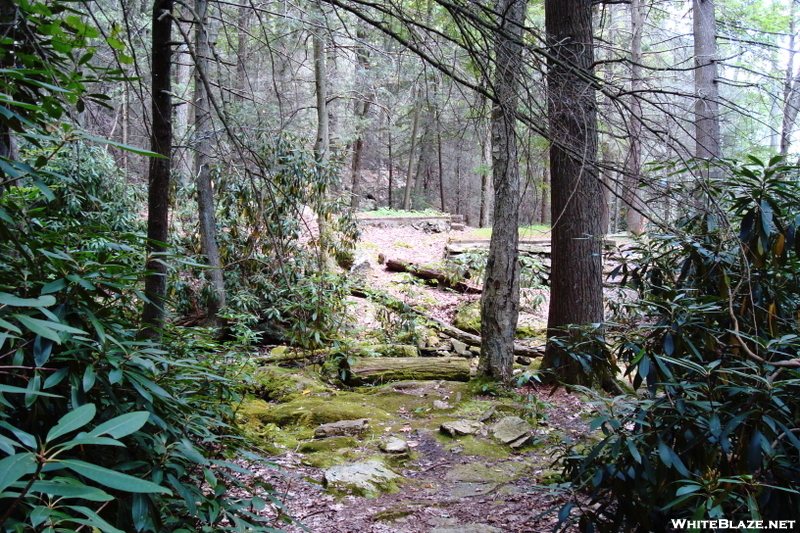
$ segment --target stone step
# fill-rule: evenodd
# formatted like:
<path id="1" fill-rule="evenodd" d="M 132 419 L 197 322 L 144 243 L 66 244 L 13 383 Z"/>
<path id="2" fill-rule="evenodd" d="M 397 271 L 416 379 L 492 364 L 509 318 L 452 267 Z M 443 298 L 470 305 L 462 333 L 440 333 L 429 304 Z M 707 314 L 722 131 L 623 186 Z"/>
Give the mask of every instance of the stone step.
<path id="1" fill-rule="evenodd" d="M 464 223 L 451 222 L 451 230 L 453 230 L 460 231 L 465 229 L 466 227 Z"/>

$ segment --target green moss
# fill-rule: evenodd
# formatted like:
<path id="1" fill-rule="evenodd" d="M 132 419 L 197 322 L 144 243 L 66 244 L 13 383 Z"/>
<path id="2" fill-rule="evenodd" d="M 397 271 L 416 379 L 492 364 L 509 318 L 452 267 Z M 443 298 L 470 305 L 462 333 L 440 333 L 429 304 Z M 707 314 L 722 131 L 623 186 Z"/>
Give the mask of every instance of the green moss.
<path id="1" fill-rule="evenodd" d="M 480 334 L 481 321 L 480 318 L 480 302 L 466 302 L 461 304 L 457 307 L 453 322 L 453 325 L 461 330 L 476 334 Z"/>
<path id="2" fill-rule="evenodd" d="M 453 325 L 458 328 L 471 333 L 480 334 L 481 323 L 480 314 L 480 301 L 466 302 L 458 306 L 453 321 Z M 518 324 L 515 335 L 518 338 L 542 338 L 546 337 L 546 324 L 536 322 L 530 319 L 530 314 L 528 320 L 522 323 Z"/>
<path id="3" fill-rule="evenodd" d="M 316 439 L 311 441 L 300 443 L 297 449 L 299 453 L 309 454 L 319 452 L 329 452 L 345 448 L 354 448 L 358 446 L 358 440 L 352 437 L 339 436 L 341 437 L 333 437 L 322 439 Z"/>
<path id="4" fill-rule="evenodd" d="M 393 417 L 388 413 L 371 405 L 366 404 L 360 395 L 349 393 L 340 393 L 328 396 L 303 396 L 284 404 L 274 405 L 261 401 L 256 400 L 252 401 L 242 409 L 243 416 L 256 419 L 264 423 L 272 423 L 281 427 L 290 426 L 299 426 L 314 427 L 326 423 L 363 418 L 368 418 L 374 421 L 381 420 L 389 420 Z"/>
<path id="5" fill-rule="evenodd" d="M 502 446 L 492 441 L 471 435 L 454 439 L 447 437 L 437 437 L 441 440 L 445 439 L 451 441 L 444 445 L 445 450 L 450 451 L 457 449 L 463 454 L 469 456 L 473 456 L 504 459 L 510 456 L 510 449 L 506 446 Z"/>
<path id="6" fill-rule="evenodd" d="M 331 391 L 315 376 L 309 376 L 297 370 L 291 370 L 273 366 L 265 366 L 258 369 L 254 376 L 255 386 L 254 393 L 263 399 L 280 402 L 288 402 L 306 393 L 323 393 Z"/>

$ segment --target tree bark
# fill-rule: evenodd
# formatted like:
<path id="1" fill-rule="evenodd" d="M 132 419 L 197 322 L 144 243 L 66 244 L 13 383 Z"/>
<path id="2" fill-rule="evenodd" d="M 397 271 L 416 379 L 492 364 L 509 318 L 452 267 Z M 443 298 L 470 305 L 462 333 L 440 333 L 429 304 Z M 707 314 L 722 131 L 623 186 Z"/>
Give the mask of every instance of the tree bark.
<path id="1" fill-rule="evenodd" d="M 695 57 L 695 126 L 696 148 L 695 157 L 700 160 L 705 160 L 712 164 L 721 157 L 719 111 L 719 94 L 717 81 L 718 77 L 716 58 L 716 25 L 714 0 L 693 0 L 694 51 Z"/>
<path id="2" fill-rule="evenodd" d="M 195 31 L 195 127 L 197 138 L 194 164 L 195 168 L 201 249 L 209 268 L 206 272 L 206 277 L 212 288 L 212 295 L 206 305 L 209 326 L 219 327 L 221 323 L 217 315 L 226 304 L 226 298 L 222 266 L 217 238 L 217 231 L 214 196 L 210 168 L 213 126 L 211 118 L 211 106 L 206 89 L 209 71 L 210 43 L 211 38 L 207 29 L 206 18 L 208 0 L 195 0 L 195 12 L 198 18 Z"/>
<path id="3" fill-rule="evenodd" d="M 486 267 L 484 288 L 481 300 L 481 332 L 482 342 L 478 374 L 505 383 L 510 381 L 513 363 L 513 349 L 519 310 L 519 285 L 518 238 L 520 195 L 520 180 L 515 127 L 519 86 L 522 75 L 522 31 L 525 19 L 527 0 L 498 0 L 496 8 L 499 17 L 495 43 L 495 72 L 494 87 L 497 100 L 492 112 L 492 159 L 494 195 L 494 221 Z"/>
<path id="4" fill-rule="evenodd" d="M 550 54 L 547 71 L 549 128 L 551 136 L 550 159 L 551 169 L 552 255 L 551 292 L 548 323 L 548 337 L 569 340 L 572 327 L 603 322 L 602 283 L 602 230 L 600 226 L 602 194 L 596 163 L 597 137 L 595 88 L 591 85 L 593 56 L 592 0 L 545 0 L 546 31 Z M 578 383 L 577 362 L 572 359 L 555 342 L 549 341 L 541 368 L 552 369 L 558 378 L 568 383 Z"/>
<path id="5" fill-rule="evenodd" d="M 171 81 L 172 50 L 171 45 L 173 0 L 155 0 L 153 5 L 151 61 L 152 111 L 151 151 L 162 156 L 150 158 L 148 180 L 148 209 L 147 232 L 148 239 L 145 284 L 146 300 L 142 314 L 140 337 L 160 340 L 165 318 L 166 273 L 167 269 L 164 256 L 167 250 L 169 205 L 169 194 L 172 142 L 172 116 Z"/>

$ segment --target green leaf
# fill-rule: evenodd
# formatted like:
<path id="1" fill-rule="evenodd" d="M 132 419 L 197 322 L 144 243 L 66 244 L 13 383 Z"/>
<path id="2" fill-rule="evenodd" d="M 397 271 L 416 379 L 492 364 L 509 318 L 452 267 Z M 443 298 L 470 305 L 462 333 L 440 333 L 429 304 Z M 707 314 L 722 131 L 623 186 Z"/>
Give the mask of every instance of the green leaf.
<path id="1" fill-rule="evenodd" d="M 23 388 L 12 386 L 4 385 L 0 385 L 0 393 L 30 394 L 41 396 L 56 398 L 60 398 L 63 396 L 43 392 L 39 391 L 33 391 Z"/>
<path id="2" fill-rule="evenodd" d="M 689 484 L 680 487 L 676 492 L 676 496 L 681 496 L 698 491 L 703 487 L 696 484 Z"/>
<path id="3" fill-rule="evenodd" d="M 137 431 L 146 424 L 151 414 L 145 411 L 138 411 L 118 416 L 99 425 L 87 434 L 92 437 L 106 434 L 116 439 L 121 438 Z"/>
<path id="4" fill-rule="evenodd" d="M 96 465 L 82 461 L 76 460 L 60 460 L 59 463 L 73 471 L 110 488 L 127 492 L 138 493 L 156 493 L 173 494 L 170 490 L 154 483 Z"/>
<path id="5" fill-rule="evenodd" d="M 89 364 L 85 369 L 82 381 L 82 384 L 84 392 L 88 392 L 93 386 L 96 380 L 96 374 L 94 369 L 94 365 Z"/>
<path id="6" fill-rule="evenodd" d="M 10 456 L 0 460 L 0 492 L 4 491 L 9 486 L 24 476 L 36 472 L 37 468 L 36 457 L 34 453 L 26 452 Z"/>
<path id="7" fill-rule="evenodd" d="M 96 408 L 94 404 L 86 404 L 63 416 L 59 421 L 57 425 L 50 429 L 46 438 L 46 442 L 50 442 L 63 435 L 81 428 L 90 422 L 94 417 L 96 413 Z"/>
<path id="8" fill-rule="evenodd" d="M 45 494 L 70 498 L 79 498 L 91 501 L 100 502 L 111 501 L 115 498 L 98 488 L 84 485 L 76 482 L 77 484 L 53 481 L 35 481 L 31 486 L 30 491 Z"/>
<path id="9" fill-rule="evenodd" d="M 117 440 L 106 437 L 87 437 L 82 433 L 77 437 L 61 444 L 57 446 L 62 449 L 70 449 L 76 446 L 93 445 L 115 446 L 124 447 L 122 443 Z"/>
<path id="10" fill-rule="evenodd" d="M 20 298 L 11 294 L 3 292 L 0 292 L 0 305 L 4 305 L 18 307 L 48 307 L 55 304 L 56 300 L 53 296 L 47 295 L 32 299 L 28 298 Z"/>
<path id="11" fill-rule="evenodd" d="M 59 344 L 62 342 L 58 332 L 59 331 L 76 334 L 86 334 L 81 330 L 55 322 L 38 319 L 26 315 L 16 314 L 10 316 L 12 316 L 18 320 L 32 332 L 43 337 L 50 339 Z"/>

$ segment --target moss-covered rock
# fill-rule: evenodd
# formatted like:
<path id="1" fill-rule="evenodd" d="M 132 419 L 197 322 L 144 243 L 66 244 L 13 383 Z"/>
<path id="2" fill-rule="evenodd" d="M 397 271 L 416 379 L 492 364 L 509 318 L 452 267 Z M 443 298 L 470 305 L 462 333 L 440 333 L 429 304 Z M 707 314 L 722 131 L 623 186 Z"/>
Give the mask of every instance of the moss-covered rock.
<path id="1" fill-rule="evenodd" d="M 358 463 L 336 466 L 326 469 L 324 473 L 323 484 L 330 491 L 339 494 L 348 494 L 365 497 L 376 497 L 381 494 L 397 492 L 399 488 L 396 484 L 404 478 L 378 461 L 365 461 Z"/>
<path id="2" fill-rule="evenodd" d="M 467 332 L 479 335 L 481 326 L 480 313 L 480 301 L 474 302 L 467 302 L 459 306 L 456 310 L 453 322 L 454 326 Z M 520 313 L 517 325 L 516 334 L 516 338 L 542 338 L 546 337 L 546 321 L 528 313 Z"/>
<path id="3" fill-rule="evenodd" d="M 296 369 L 287 369 L 274 366 L 263 366 L 258 369 L 254 376 L 255 387 L 253 392 L 261 398 L 268 401 L 287 402 L 306 394 L 313 393 L 318 394 L 332 391 L 322 383 L 317 377 Z"/>
<path id="4" fill-rule="evenodd" d="M 480 334 L 481 321 L 480 316 L 480 301 L 474 302 L 466 302 L 461 304 L 457 307 L 453 322 L 454 326 L 464 331 L 478 335 Z"/>
<path id="5" fill-rule="evenodd" d="M 319 396 L 305 395 L 284 404 L 275 405 L 257 400 L 251 401 L 242 411 L 244 416 L 257 419 L 263 423 L 271 423 L 281 427 L 290 426 L 304 426 L 309 428 L 309 432 L 313 434 L 312 428 L 322 424 L 344 420 L 353 420 L 361 418 L 368 418 L 372 420 L 388 420 L 393 417 L 387 412 L 362 402 L 359 395 L 343 393 L 326 396 Z"/>
<path id="6" fill-rule="evenodd" d="M 338 436 L 340 437 L 331 437 L 323 439 L 317 439 L 310 441 L 300 443 L 297 449 L 299 453 L 310 454 L 320 452 L 330 452 L 346 448 L 354 448 L 358 446 L 359 442 L 355 437 Z"/>

